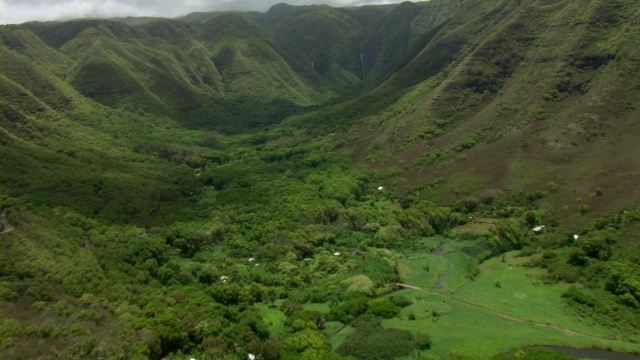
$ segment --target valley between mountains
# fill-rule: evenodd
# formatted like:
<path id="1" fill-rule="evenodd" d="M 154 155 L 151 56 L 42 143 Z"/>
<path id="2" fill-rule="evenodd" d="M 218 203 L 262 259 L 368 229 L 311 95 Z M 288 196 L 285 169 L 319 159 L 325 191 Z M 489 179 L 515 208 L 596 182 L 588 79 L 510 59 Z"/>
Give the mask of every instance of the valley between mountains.
<path id="1" fill-rule="evenodd" d="M 7 359 L 568 359 L 572 356 L 543 346 L 608 350 L 635 360 L 640 351 L 640 3 L 632 0 L 435 0 L 352 7 L 274 5 L 269 11 L 195 13 L 174 19 L 138 17 L 0 25 L 1 204 L 0 265 L 0 357 Z"/>

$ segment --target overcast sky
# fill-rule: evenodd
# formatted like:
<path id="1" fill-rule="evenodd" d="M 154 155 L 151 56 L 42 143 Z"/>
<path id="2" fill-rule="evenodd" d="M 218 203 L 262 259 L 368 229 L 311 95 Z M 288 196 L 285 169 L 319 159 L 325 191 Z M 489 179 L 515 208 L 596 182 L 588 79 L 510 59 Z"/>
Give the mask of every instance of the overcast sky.
<path id="1" fill-rule="evenodd" d="M 369 4 L 385 4 L 402 2 L 399 0 L 290 0 L 286 1 L 278 0 L 0 0 L 0 24 L 22 23 L 28 21 L 34 21 L 63 20 L 87 17 L 111 17 L 144 16 L 176 17 L 199 11 L 234 10 L 251 10 L 266 11 L 272 4 L 284 2 L 292 5 L 327 4 L 334 6 L 357 6 Z"/>

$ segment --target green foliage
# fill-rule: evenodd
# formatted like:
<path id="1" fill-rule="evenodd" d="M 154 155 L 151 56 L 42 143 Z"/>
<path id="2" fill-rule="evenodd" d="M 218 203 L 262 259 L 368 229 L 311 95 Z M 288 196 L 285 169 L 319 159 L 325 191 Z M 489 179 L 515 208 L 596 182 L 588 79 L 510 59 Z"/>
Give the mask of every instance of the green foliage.
<path id="1" fill-rule="evenodd" d="M 262 297 L 262 293 L 260 289 L 257 285 L 244 285 L 244 286 L 231 282 L 229 283 L 217 283 L 213 285 L 208 289 L 208 293 L 213 299 L 222 304 L 227 305 L 234 305 L 242 303 L 247 304 L 251 304 L 257 301 L 260 301 Z"/>
<path id="2" fill-rule="evenodd" d="M 395 282 L 398 278 L 394 267 L 389 260 L 381 256 L 374 255 L 372 256 L 368 256 L 363 259 L 358 259 L 359 267 L 366 276 L 373 281 L 375 286 L 382 286 L 383 284 Z"/>
<path id="3" fill-rule="evenodd" d="M 380 300 L 375 300 L 370 303 L 366 313 L 386 319 L 388 319 L 397 316 L 400 312 L 400 308 L 388 299 L 384 299 Z"/>
<path id="4" fill-rule="evenodd" d="M 409 355 L 413 350 L 417 348 L 418 344 L 413 334 L 409 331 L 396 329 L 384 329 L 371 324 L 356 326 L 356 332 L 348 336 L 336 351 L 342 355 L 354 356 L 361 359 L 392 359 L 396 357 Z"/>
<path id="5" fill-rule="evenodd" d="M 415 166 L 423 166 L 430 165 L 436 162 L 442 155 L 443 154 L 439 151 L 435 150 L 436 151 L 431 151 L 426 153 L 422 155 L 417 159 L 415 161 L 413 164 Z"/>
<path id="6" fill-rule="evenodd" d="M 579 209 L 579 213 L 582 215 L 584 215 L 591 211 L 591 209 L 589 205 L 585 204 L 580 204 Z"/>
<path id="7" fill-rule="evenodd" d="M 480 206 L 480 200 L 474 197 L 467 197 L 456 202 L 456 209 L 462 212 L 472 213 L 473 212 Z"/>
<path id="8" fill-rule="evenodd" d="M 431 348 L 432 344 L 432 340 L 430 334 L 425 333 L 421 332 L 419 332 L 415 334 L 415 335 L 417 346 L 419 349 L 423 350 L 427 350 Z"/>
<path id="9" fill-rule="evenodd" d="M 401 226 L 395 225 L 389 226 L 384 226 L 379 229 L 374 236 L 373 239 L 372 245 L 382 248 L 391 248 L 400 245 L 405 236 L 404 230 Z"/>
<path id="10" fill-rule="evenodd" d="M 480 272 L 479 267 L 478 268 L 479 263 L 478 259 L 473 258 L 475 259 L 470 259 L 467 265 L 467 277 L 471 280 L 472 280 L 476 279 Z"/>
<path id="11" fill-rule="evenodd" d="M 609 266 L 608 276 L 605 287 L 606 290 L 614 294 L 618 295 L 620 302 L 627 306 L 635 308 L 640 308 L 640 274 L 638 264 L 633 264 L 628 261 L 615 261 Z"/>
<path id="12" fill-rule="evenodd" d="M 366 312 L 370 300 L 361 293 L 356 293 L 338 305 L 332 307 L 327 317 L 328 320 L 333 321 L 339 321 L 343 323 L 348 323 L 354 320 L 355 317 Z"/>
<path id="13" fill-rule="evenodd" d="M 399 295 L 393 295 L 389 297 L 389 300 L 396 306 L 403 308 L 411 305 L 413 302 L 412 300 L 406 297 Z"/>
<path id="14" fill-rule="evenodd" d="M 453 145 L 453 150 L 457 152 L 458 152 L 469 149 L 475 146 L 480 143 L 484 140 L 482 134 L 478 133 L 473 133 L 470 137 Z"/>
<path id="15" fill-rule="evenodd" d="M 611 257 L 612 253 L 611 247 L 604 238 L 598 237 L 590 237 L 582 241 L 581 248 L 588 257 L 600 260 L 607 260 Z"/>
<path id="16" fill-rule="evenodd" d="M 288 316 L 289 316 L 302 309 L 302 304 L 298 302 L 290 300 L 284 300 L 281 305 L 281 309 L 284 314 Z"/>
<path id="17" fill-rule="evenodd" d="M 563 293 L 563 297 L 565 297 L 577 303 L 591 307 L 595 306 L 595 300 L 575 286 L 571 286 L 567 291 Z"/>
<path id="18" fill-rule="evenodd" d="M 587 255 L 583 249 L 579 248 L 571 248 L 569 252 L 569 254 L 567 262 L 572 265 L 577 266 L 583 266 L 587 265 L 589 260 L 588 261 Z"/>
<path id="19" fill-rule="evenodd" d="M 533 239 L 533 233 L 524 222 L 516 218 L 510 218 L 501 221 L 496 224 L 495 228 L 490 229 L 490 231 L 493 235 L 489 241 L 496 251 L 501 252 L 507 251 L 513 249 L 520 249 L 532 243 Z"/>
<path id="20" fill-rule="evenodd" d="M 289 355 L 288 353 L 297 354 L 304 357 L 303 353 L 318 350 L 320 351 L 328 349 L 328 343 L 325 335 L 319 331 L 311 329 L 303 329 L 284 338 L 282 342 L 281 349 L 285 357 L 295 355 Z"/>
<path id="21" fill-rule="evenodd" d="M 375 290 L 373 281 L 365 275 L 357 275 L 345 280 L 341 285 L 347 288 L 347 292 L 356 292 L 364 294 L 368 296 L 372 296 L 375 295 Z"/>

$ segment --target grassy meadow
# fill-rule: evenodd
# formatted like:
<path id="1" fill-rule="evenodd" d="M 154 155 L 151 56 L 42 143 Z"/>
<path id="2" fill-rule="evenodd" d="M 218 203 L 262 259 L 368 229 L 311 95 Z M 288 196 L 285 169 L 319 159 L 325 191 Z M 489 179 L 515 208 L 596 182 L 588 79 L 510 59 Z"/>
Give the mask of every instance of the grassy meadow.
<path id="1" fill-rule="evenodd" d="M 640 351 L 638 340 L 639 333 L 621 333 L 601 325 L 591 319 L 580 317 L 570 311 L 562 293 L 568 289 L 568 284 L 546 284 L 542 282 L 543 269 L 522 266 L 531 258 L 518 256 L 518 252 L 507 253 L 500 257 L 488 259 L 479 266 L 480 275 L 472 280 L 466 278 L 467 272 L 462 265 L 470 256 L 450 250 L 449 257 L 446 252 L 442 257 L 430 253 L 422 254 L 415 253 L 402 259 L 399 266 L 402 282 L 423 288 L 423 290 L 405 289 L 396 293 L 412 299 L 413 304 L 403 309 L 400 317 L 384 321 L 384 326 L 414 331 L 427 331 L 432 335 L 434 346 L 422 354 L 443 357 L 450 353 L 458 351 L 474 359 L 480 359 L 521 346 L 540 345 L 554 345 L 572 347 L 595 347 L 632 352 Z M 432 269 L 448 269 L 449 262 L 460 265 L 451 269 L 450 276 L 455 276 L 454 281 L 444 281 L 442 290 L 433 289 L 439 273 L 432 274 Z M 430 265 L 430 271 L 423 270 L 426 264 Z"/>

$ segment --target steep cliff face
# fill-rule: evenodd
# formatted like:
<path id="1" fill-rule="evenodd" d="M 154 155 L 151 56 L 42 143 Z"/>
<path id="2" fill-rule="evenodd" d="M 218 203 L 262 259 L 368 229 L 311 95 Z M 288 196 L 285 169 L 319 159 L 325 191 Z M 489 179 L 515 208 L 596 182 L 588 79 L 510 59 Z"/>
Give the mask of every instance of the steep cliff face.
<path id="1" fill-rule="evenodd" d="M 233 121 L 229 113 L 239 115 L 236 119 L 243 118 L 240 113 L 253 113 L 243 117 L 248 123 L 236 125 L 236 130 L 248 124 L 271 123 L 279 119 L 257 114 L 255 110 L 247 111 L 246 107 L 267 107 L 278 113 L 283 107 L 291 109 L 302 106 L 317 105 L 332 97 L 332 88 L 323 85 L 323 79 L 291 54 L 296 49 L 290 49 L 270 30 L 240 15 L 224 14 L 202 23 L 194 23 L 172 20 L 163 20 L 135 27 L 116 22 L 103 20 L 82 20 L 60 23 L 33 23 L 17 26 L 5 26 L 3 30 L 3 44 L 6 50 L 19 56 L 21 62 L 32 64 L 48 77 L 67 83 L 85 97 L 111 107 L 167 115 L 179 119 L 187 126 L 207 126 L 220 128 Z M 7 73 L 18 83 L 30 81 L 16 73 Z M 279 106 L 270 106 L 273 101 Z"/>
<path id="2" fill-rule="evenodd" d="M 405 3 L 395 6 L 370 6 L 339 9 L 326 6 L 306 6 L 298 7 L 280 4 L 263 14 L 249 13 L 213 13 L 208 15 L 188 16 L 180 20 L 156 19 L 78 20 L 65 22 L 31 23 L 3 27 L 3 45 L 75 88 L 83 95 L 106 105 L 121 108 L 135 108 L 176 117 L 198 119 L 192 122 L 202 125 L 209 116 L 214 126 L 231 119 L 217 115 L 221 107 L 239 115 L 245 105 L 267 107 L 271 101 L 291 108 L 322 104 L 365 80 L 386 79 L 400 60 L 406 61 L 426 45 L 431 30 L 451 17 L 459 6 L 455 1 L 444 0 L 425 3 Z M 272 118 L 262 123 L 271 123 L 279 119 Z"/>
<path id="3" fill-rule="evenodd" d="M 640 149 L 635 145 L 639 126 L 640 82 L 638 78 L 638 38 L 630 35 L 638 29 L 639 9 L 637 4 L 629 1 L 579 3 L 570 1 L 467 1 L 462 4 L 455 14 L 434 31 L 422 49 L 387 78 L 373 93 L 407 90 L 401 100 L 366 121 L 359 139 L 351 149 L 363 158 L 362 165 L 398 169 L 403 188 L 429 187 L 433 198 L 447 201 L 480 194 L 491 188 L 526 192 L 537 191 L 549 193 L 548 200 L 559 213 L 575 213 L 577 198 L 582 198 L 597 212 L 631 205 L 640 194 L 629 186 L 640 169 L 637 159 Z M 589 197 L 595 188 L 608 188 L 609 196 Z M 365 159 L 373 153 L 381 154 L 372 162 Z"/>

